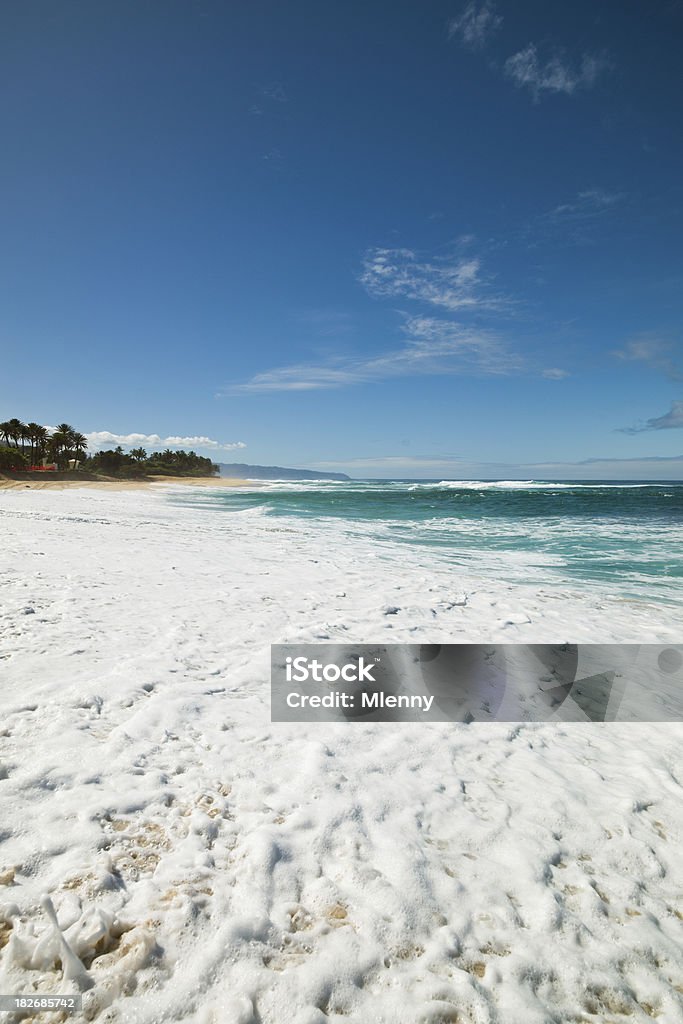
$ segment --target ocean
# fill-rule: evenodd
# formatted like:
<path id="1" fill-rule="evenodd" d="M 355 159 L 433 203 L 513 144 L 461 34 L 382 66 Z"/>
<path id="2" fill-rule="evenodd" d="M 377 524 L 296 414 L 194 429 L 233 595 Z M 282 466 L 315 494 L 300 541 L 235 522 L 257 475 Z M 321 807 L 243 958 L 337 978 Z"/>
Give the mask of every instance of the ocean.
<path id="1" fill-rule="evenodd" d="M 272 519 L 307 520 L 312 530 L 316 521 L 337 520 L 339 541 L 362 537 L 376 541 L 380 552 L 393 545 L 419 546 L 466 571 L 511 582 L 534 582 L 542 586 L 563 585 L 600 590 L 625 599 L 671 604 L 683 603 L 683 482 L 575 481 L 559 482 L 529 481 L 403 480 L 272 482 L 237 489 L 172 491 L 170 501 L 225 513 L 253 511 Z M 425 565 L 431 556 L 424 550 Z"/>

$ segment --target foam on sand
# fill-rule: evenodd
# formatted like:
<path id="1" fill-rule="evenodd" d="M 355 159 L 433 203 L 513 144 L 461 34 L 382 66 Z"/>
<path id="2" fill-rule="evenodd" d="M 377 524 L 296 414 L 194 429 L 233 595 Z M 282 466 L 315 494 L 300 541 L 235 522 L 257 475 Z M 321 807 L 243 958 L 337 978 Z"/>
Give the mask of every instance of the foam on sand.
<path id="1" fill-rule="evenodd" d="M 0 768 L 0 992 L 83 991 L 83 1019 L 116 1022 L 192 1021 L 198 1024 L 328 1024 L 333 1021 L 538 1024 L 590 1021 L 683 1021 L 681 725 L 272 725 L 269 720 L 269 644 L 299 641 L 437 642 L 679 642 L 678 609 L 612 599 L 601 590 L 539 589 L 455 571 L 437 552 L 347 535 L 341 522 L 274 519 L 252 510 L 218 515 L 209 509 L 170 505 L 158 490 L 113 493 L 96 491 L 6 491 L 0 500 L 2 602 L 0 661 L 3 678 Z"/>

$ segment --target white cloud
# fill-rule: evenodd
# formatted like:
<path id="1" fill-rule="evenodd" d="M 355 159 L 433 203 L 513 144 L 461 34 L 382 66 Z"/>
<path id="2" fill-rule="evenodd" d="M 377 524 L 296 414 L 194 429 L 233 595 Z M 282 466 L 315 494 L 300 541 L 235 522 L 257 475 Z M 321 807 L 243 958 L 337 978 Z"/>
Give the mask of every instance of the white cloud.
<path id="1" fill-rule="evenodd" d="M 643 423 L 633 427 L 621 428 L 621 432 L 632 434 L 655 430 L 670 429 L 683 429 L 683 401 L 673 401 L 670 411 L 658 417 L 652 418 Z"/>
<path id="2" fill-rule="evenodd" d="M 303 391 L 327 389 L 405 376 L 420 376 L 440 374 L 501 375 L 515 373 L 522 369 L 522 361 L 508 350 L 495 333 L 448 320 L 423 316 L 406 317 L 401 329 L 406 339 L 401 346 L 376 355 L 338 358 L 326 364 L 305 364 L 276 368 L 254 376 L 251 380 L 227 390 L 233 392 Z"/>
<path id="3" fill-rule="evenodd" d="M 414 251 L 404 248 L 398 249 L 376 248 L 367 252 L 363 260 L 360 280 L 370 295 L 377 297 L 403 297 L 424 302 L 451 311 L 500 311 L 510 304 L 504 297 L 490 294 L 487 284 L 482 277 L 480 259 L 476 257 L 460 258 L 454 260 L 420 259 Z"/>
<path id="4" fill-rule="evenodd" d="M 595 83 L 600 73 L 609 65 L 603 57 L 584 53 L 579 64 L 572 66 L 557 54 L 544 61 L 539 58 L 537 48 L 532 42 L 526 47 L 508 58 L 504 66 L 505 73 L 521 88 L 528 88 L 537 100 L 542 92 L 572 95 L 579 90 L 589 88 Z"/>
<path id="5" fill-rule="evenodd" d="M 503 21 L 502 17 L 498 15 L 494 4 L 487 2 L 480 4 L 470 3 L 464 8 L 460 16 L 451 20 L 448 27 L 449 38 L 459 37 L 462 43 L 472 49 L 479 49 L 483 47 L 490 36 L 499 28 Z"/>
<path id="6" fill-rule="evenodd" d="M 90 449 L 106 448 L 110 446 L 136 447 L 140 446 L 152 448 L 200 448 L 218 451 L 228 451 L 247 447 L 243 442 L 237 442 L 223 443 L 204 436 L 170 436 L 163 438 L 157 434 L 130 433 L 125 435 L 113 433 L 108 431 L 94 431 L 85 434 Z"/>
<path id="7" fill-rule="evenodd" d="M 559 368 L 547 368 L 542 371 L 542 376 L 547 379 L 556 380 L 563 379 L 570 375 L 569 371 Z"/>
<path id="8" fill-rule="evenodd" d="M 434 367 L 433 372 L 441 372 L 445 365 L 444 360 L 453 360 L 450 372 L 462 372 L 468 369 L 488 374 L 510 373 L 522 369 L 522 360 L 507 349 L 504 343 L 495 332 L 481 328 L 474 328 L 454 321 L 425 316 L 406 317 L 402 330 L 409 340 L 402 351 L 389 354 L 388 359 L 392 365 L 405 366 L 407 372 L 415 372 L 415 366 Z"/>
<path id="9" fill-rule="evenodd" d="M 350 360 L 345 366 L 298 364 L 287 367 L 279 367 L 257 374 L 247 382 L 229 387 L 222 393 L 251 393 L 285 391 L 305 391 L 327 389 L 362 383 L 369 379 L 363 372 L 363 361 L 354 362 Z"/>
<path id="10" fill-rule="evenodd" d="M 449 375 L 507 375 L 520 372 L 526 368 L 524 360 L 510 349 L 497 331 L 451 318 L 448 314 L 475 315 L 509 312 L 515 305 L 508 297 L 492 293 L 481 269 L 479 257 L 421 258 L 411 249 L 376 248 L 367 252 L 363 260 L 360 281 L 371 296 L 381 298 L 402 298 L 438 310 L 443 316 L 435 316 L 427 312 L 412 314 L 400 312 L 402 342 L 383 352 L 332 357 L 323 361 L 276 367 L 257 374 L 247 381 L 227 387 L 222 394 L 323 390 L 406 376 Z M 470 244 L 471 238 L 460 239 L 460 245 Z"/>

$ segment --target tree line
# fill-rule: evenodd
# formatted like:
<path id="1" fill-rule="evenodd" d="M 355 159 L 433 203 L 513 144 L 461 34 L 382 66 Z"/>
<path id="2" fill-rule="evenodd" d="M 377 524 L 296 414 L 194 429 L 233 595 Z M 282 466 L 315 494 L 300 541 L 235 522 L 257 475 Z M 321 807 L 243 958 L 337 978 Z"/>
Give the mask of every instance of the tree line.
<path id="1" fill-rule="evenodd" d="M 53 431 L 37 423 L 26 423 L 14 418 L 0 423 L 0 470 L 27 470 L 46 461 L 57 466 L 61 470 L 67 470 L 72 460 L 79 460 L 81 469 L 98 474 L 131 477 L 143 476 L 148 474 L 209 476 L 219 474 L 219 466 L 192 451 L 166 449 L 165 451 L 148 453 L 141 447 L 126 453 L 121 446 L 89 455 L 87 438 L 67 423 L 61 423 Z"/>
<path id="2" fill-rule="evenodd" d="M 14 447 L 14 458 L 19 451 L 32 465 L 47 457 L 50 461 L 59 462 L 84 457 L 87 447 L 87 438 L 67 423 L 62 423 L 52 432 L 42 425 L 33 422 L 26 424 L 19 419 L 13 418 L 0 424 L 0 434 L 6 447 L 10 449 Z"/>

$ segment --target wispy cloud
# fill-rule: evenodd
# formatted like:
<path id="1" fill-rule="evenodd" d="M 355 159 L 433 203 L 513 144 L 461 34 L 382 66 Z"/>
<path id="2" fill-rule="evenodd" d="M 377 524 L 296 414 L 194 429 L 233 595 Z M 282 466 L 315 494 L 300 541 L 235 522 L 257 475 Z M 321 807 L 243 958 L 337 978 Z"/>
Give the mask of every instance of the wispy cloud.
<path id="1" fill-rule="evenodd" d="M 163 438 L 157 434 L 131 433 L 125 435 L 106 431 L 93 431 L 85 435 L 90 449 L 105 448 L 112 445 L 119 445 L 124 447 L 143 446 L 154 448 L 200 448 L 219 451 L 227 451 L 245 448 L 245 442 L 219 442 L 204 436 L 168 436 Z"/>
<path id="2" fill-rule="evenodd" d="M 578 63 L 572 64 L 559 54 L 555 54 L 544 60 L 540 58 L 535 44 L 529 43 L 526 47 L 509 57 L 504 63 L 504 71 L 518 87 L 528 89 L 537 101 L 543 93 L 572 95 L 579 91 L 592 87 L 601 73 L 609 67 L 609 63 L 604 56 L 585 53 Z"/>
<path id="3" fill-rule="evenodd" d="M 568 371 L 558 367 L 543 368 L 529 363 L 505 338 L 499 323 L 501 315 L 515 311 L 516 303 L 509 297 L 494 291 L 489 279 L 484 275 L 480 258 L 475 256 L 441 258 L 420 256 L 412 249 L 374 248 L 365 254 L 359 279 L 370 296 L 381 299 L 402 299 L 417 304 L 415 313 L 393 309 L 393 316 L 400 315 L 399 342 L 383 351 L 337 354 L 325 359 L 275 367 L 256 374 L 247 381 L 232 383 L 221 394 L 251 394 L 275 392 L 327 390 L 391 379 L 432 375 L 489 376 L 513 375 L 525 372 L 537 373 L 552 381 L 568 377 Z M 338 318 L 334 316 L 330 327 L 326 313 L 322 318 L 323 330 L 339 334 Z M 312 324 L 317 325 L 320 318 L 316 312 Z M 468 238 L 462 244 L 470 245 L 472 240 Z"/>
<path id="4" fill-rule="evenodd" d="M 620 432 L 631 434 L 668 429 L 683 429 L 683 401 L 673 401 L 670 411 L 658 417 L 652 418 L 640 424 L 630 427 L 620 428 Z"/>
<path id="5" fill-rule="evenodd" d="M 676 456 L 644 456 L 638 459 L 628 458 L 614 458 L 610 459 L 601 457 L 595 457 L 584 460 L 576 465 L 590 465 L 601 464 L 606 462 L 625 463 L 657 463 L 670 464 L 683 463 L 683 454 Z"/>
<path id="6" fill-rule="evenodd" d="M 543 244 L 564 245 L 582 245 L 595 243 L 600 230 L 610 223 L 612 214 L 617 213 L 628 197 L 627 192 L 612 190 L 598 186 L 592 186 L 578 192 L 532 218 L 521 228 L 520 237 L 531 249 Z"/>
<path id="7" fill-rule="evenodd" d="M 560 368 L 548 368 L 543 370 L 541 375 L 546 379 L 555 380 L 560 380 L 565 378 L 570 375 L 568 370 Z"/>
<path id="8" fill-rule="evenodd" d="M 261 95 L 266 98 L 278 103 L 285 103 L 288 99 L 283 85 L 279 82 L 273 82 L 262 87 L 261 91 Z"/>
<path id="9" fill-rule="evenodd" d="M 641 362 L 664 373 L 673 380 L 683 380 L 683 374 L 671 357 L 673 343 L 653 335 L 645 334 L 628 341 L 622 349 L 613 351 L 612 355 L 623 361 L 632 361 Z"/>
<path id="10" fill-rule="evenodd" d="M 598 187 L 593 187 L 579 192 L 574 198 L 557 206 L 546 213 L 544 219 L 556 223 L 565 223 L 569 221 L 578 221 L 589 220 L 603 215 L 620 203 L 626 197 L 624 192 L 612 192 L 606 189 Z"/>
<path id="11" fill-rule="evenodd" d="M 345 365 L 339 366 L 333 365 L 299 364 L 275 368 L 255 375 L 247 382 L 230 385 L 220 395 L 244 393 L 261 393 L 291 391 L 309 391 L 336 388 L 365 382 L 370 379 L 363 371 L 363 362 L 348 361 Z"/>
<path id="12" fill-rule="evenodd" d="M 481 49 L 490 37 L 502 24 L 503 18 L 498 14 L 494 4 L 487 2 L 477 4 L 472 2 L 468 4 L 457 18 L 453 18 L 449 23 L 448 30 L 449 38 L 457 37 L 466 46 L 472 49 Z"/>
<path id="13" fill-rule="evenodd" d="M 511 305 L 509 298 L 491 293 L 490 284 L 482 275 L 481 262 L 478 257 L 433 259 L 423 259 L 415 251 L 405 248 L 394 249 L 376 248 L 368 251 L 363 260 L 360 280 L 370 295 L 377 297 L 403 297 L 424 302 L 451 312 L 484 310 L 501 311 Z"/>
<path id="14" fill-rule="evenodd" d="M 519 372 L 523 367 L 522 360 L 507 349 L 503 341 L 493 332 L 448 320 L 425 316 L 406 316 L 401 329 L 404 339 L 401 345 L 381 353 L 365 356 L 338 357 L 325 363 L 301 364 L 277 368 L 256 375 L 248 382 L 227 388 L 228 393 L 250 393 L 284 391 L 307 391 L 336 388 L 398 377 L 443 374 L 507 375 Z"/>
<path id="15" fill-rule="evenodd" d="M 280 82 L 272 82 L 261 87 L 258 91 L 256 100 L 252 104 L 249 111 L 252 115 L 260 116 L 265 114 L 276 105 L 284 104 L 288 102 L 288 97 L 283 86 Z"/>
<path id="16" fill-rule="evenodd" d="M 461 372 L 469 365 L 473 370 L 494 375 L 516 372 L 522 368 L 522 360 L 513 353 L 509 352 L 504 342 L 495 332 L 481 328 L 473 328 L 454 321 L 426 316 L 411 316 L 406 319 L 402 329 L 408 340 L 401 352 L 393 353 L 381 361 L 400 366 L 407 373 L 412 372 L 421 365 L 424 372 L 439 372 L 443 367 L 442 360 L 456 360 L 452 372 Z"/>
<path id="17" fill-rule="evenodd" d="M 503 73 L 518 87 L 527 89 L 537 102 L 543 94 L 563 94 L 569 96 L 592 87 L 600 75 L 612 65 L 606 55 L 585 52 L 579 58 L 572 61 L 559 49 L 541 56 L 535 42 L 529 42 L 527 46 L 509 56 L 502 64 Z M 472 50 L 483 50 L 489 43 L 491 38 L 502 25 L 503 19 L 493 2 L 488 0 L 478 3 L 473 0 L 448 24 L 448 39 L 456 39 L 464 46 Z M 498 62 L 492 62 L 491 67 L 499 67 Z"/>

